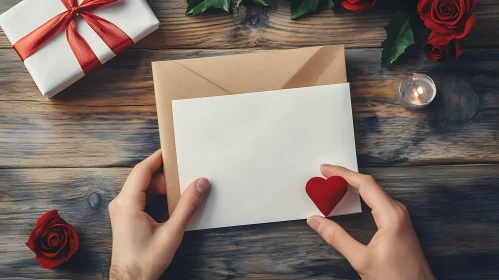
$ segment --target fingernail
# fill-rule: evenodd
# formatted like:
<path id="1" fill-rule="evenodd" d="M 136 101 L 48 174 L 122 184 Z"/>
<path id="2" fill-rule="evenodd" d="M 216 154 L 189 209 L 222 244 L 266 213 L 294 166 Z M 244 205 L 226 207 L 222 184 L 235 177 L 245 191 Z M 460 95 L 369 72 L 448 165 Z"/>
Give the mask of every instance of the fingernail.
<path id="1" fill-rule="evenodd" d="M 317 232 L 319 232 L 322 224 L 320 220 L 315 217 L 309 217 L 307 220 L 307 224 L 313 229 Z"/>
<path id="2" fill-rule="evenodd" d="M 200 178 L 196 184 L 196 188 L 199 193 L 203 193 L 207 191 L 210 187 L 210 182 L 205 178 Z"/>

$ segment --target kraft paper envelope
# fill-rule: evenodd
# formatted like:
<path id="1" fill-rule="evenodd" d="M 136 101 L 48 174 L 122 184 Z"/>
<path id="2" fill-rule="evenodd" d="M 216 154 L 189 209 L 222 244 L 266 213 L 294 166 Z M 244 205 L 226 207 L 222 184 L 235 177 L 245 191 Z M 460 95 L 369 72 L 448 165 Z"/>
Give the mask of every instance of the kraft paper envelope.
<path id="1" fill-rule="evenodd" d="M 344 50 L 344 46 L 327 46 L 275 51 L 270 51 L 255 53 L 160 62 L 153 62 L 152 66 L 156 99 L 159 128 L 166 180 L 169 213 L 171 214 L 177 205 L 181 192 L 179 181 L 175 141 L 172 105 L 172 100 L 217 96 L 315 86 L 331 84 L 347 83 Z"/>

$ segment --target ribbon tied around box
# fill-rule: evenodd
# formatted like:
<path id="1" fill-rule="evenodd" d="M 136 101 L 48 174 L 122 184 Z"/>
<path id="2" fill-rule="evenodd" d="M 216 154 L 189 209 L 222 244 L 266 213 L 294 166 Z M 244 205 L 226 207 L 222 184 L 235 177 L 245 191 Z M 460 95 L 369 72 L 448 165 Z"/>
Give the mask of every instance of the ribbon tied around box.
<path id="1" fill-rule="evenodd" d="M 92 13 L 95 10 L 101 7 L 112 3 L 119 0 L 84 0 L 79 6 L 76 0 L 61 0 L 67 10 L 57 15 L 18 41 L 13 46 L 23 61 L 35 53 L 42 47 L 63 30 L 65 30 L 67 39 L 71 49 L 85 74 L 90 72 L 102 64 L 83 37 L 76 31 L 76 25 L 75 20 L 80 15 L 105 43 L 116 55 L 134 43 L 132 39 L 127 34 L 114 24 Z"/>

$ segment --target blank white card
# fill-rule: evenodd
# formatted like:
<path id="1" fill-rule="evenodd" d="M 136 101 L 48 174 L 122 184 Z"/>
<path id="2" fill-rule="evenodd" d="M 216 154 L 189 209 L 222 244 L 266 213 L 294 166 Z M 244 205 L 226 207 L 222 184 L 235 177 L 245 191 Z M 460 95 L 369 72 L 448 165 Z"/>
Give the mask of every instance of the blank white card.
<path id="1" fill-rule="evenodd" d="M 212 184 L 209 196 L 188 225 L 188 230 L 195 230 L 302 219 L 321 214 L 305 192 L 305 185 L 310 178 L 320 175 L 320 164 L 325 163 L 338 165 L 357 171 L 357 165 L 349 84 L 340 84 L 212 97 L 178 100 L 172 102 L 176 150 L 180 185 L 182 193 L 191 181 L 199 177 L 206 177 Z M 341 215 L 361 212 L 360 198 L 357 191 L 350 186 L 347 194 L 330 215 Z"/>

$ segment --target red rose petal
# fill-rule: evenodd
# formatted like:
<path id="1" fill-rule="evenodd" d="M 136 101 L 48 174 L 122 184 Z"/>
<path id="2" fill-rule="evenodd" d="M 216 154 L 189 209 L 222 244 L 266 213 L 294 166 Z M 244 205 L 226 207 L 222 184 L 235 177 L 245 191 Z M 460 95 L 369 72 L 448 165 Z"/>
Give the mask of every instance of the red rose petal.
<path id="1" fill-rule="evenodd" d="M 428 59 L 435 62 L 438 61 L 439 57 L 439 55 L 435 54 L 435 52 L 433 50 L 433 45 L 429 44 L 425 44 L 424 49 L 425 54 Z"/>
<path id="2" fill-rule="evenodd" d="M 436 45 L 441 45 L 439 46 L 446 45 L 450 42 L 452 38 L 448 38 L 448 34 L 443 34 L 436 32 L 432 32 L 429 37 L 427 41 L 427 44 Z"/>
<path id="3" fill-rule="evenodd" d="M 60 241 L 59 240 L 61 235 L 63 234 L 64 226 L 60 226 L 55 228 L 47 229 L 48 230 L 44 234 L 40 236 L 39 241 L 41 249 L 46 252 L 51 252 L 51 253 L 58 250 L 57 246 Z M 54 238 L 54 235 L 57 239 L 57 243 L 53 247 L 50 243 L 49 240 L 50 238 Z"/>
<path id="4" fill-rule="evenodd" d="M 439 1 L 433 1 L 431 5 L 431 14 L 433 21 L 438 20 L 438 19 L 439 13 L 438 15 L 439 10 L 438 7 Z"/>
<path id="5" fill-rule="evenodd" d="M 479 0 L 470 0 L 471 8 L 469 9 L 473 9 L 476 5 L 478 1 Z"/>
<path id="6" fill-rule="evenodd" d="M 431 7 L 431 4 L 433 0 L 420 0 L 418 3 L 417 9 L 418 13 L 420 16 L 429 10 L 429 7 Z"/>
<path id="7" fill-rule="evenodd" d="M 58 210 L 52 210 L 44 214 L 37 220 L 36 225 L 38 227 L 42 226 L 46 224 L 51 220 L 53 219 L 60 218 L 58 212 Z"/>
<path id="8" fill-rule="evenodd" d="M 36 259 L 41 267 L 47 269 L 51 269 L 55 268 L 66 261 L 68 260 L 66 259 L 54 259 L 42 257 L 37 256 Z"/>
<path id="9" fill-rule="evenodd" d="M 462 10 L 457 0 L 448 0 L 447 4 L 450 5 L 456 9 L 455 15 L 451 18 L 446 19 L 444 15 L 441 13 L 439 5 L 438 6 L 439 1 L 433 2 L 431 9 L 430 18 L 425 18 L 425 21 L 428 21 L 428 24 L 434 27 L 426 26 L 433 30 L 437 29 L 441 31 L 438 32 L 445 33 L 442 29 L 454 29 L 459 22 L 463 16 Z"/>
<path id="10" fill-rule="evenodd" d="M 463 8 L 464 11 L 470 11 L 471 9 L 471 4 L 469 0 L 460 0 L 460 3 Z"/>
<path id="11" fill-rule="evenodd" d="M 468 10 L 459 3 L 458 0 L 451 0 L 456 4 L 454 4 L 456 11 L 455 10 L 456 16 L 452 19 L 454 20 L 450 21 L 447 23 L 448 25 L 457 26 L 461 25 L 459 21 L 463 20 L 464 15 Z"/>
<path id="12" fill-rule="evenodd" d="M 70 254 L 71 256 L 75 254 L 79 247 L 79 238 L 77 234 L 76 233 L 75 229 L 72 226 L 69 228 L 71 232 L 70 237 L 71 237 L 70 244 L 71 244 L 70 249 Z"/>
<path id="13" fill-rule="evenodd" d="M 439 17 L 439 21 L 442 22 L 448 22 L 455 21 L 459 14 L 458 10 L 456 6 L 451 0 L 444 0 L 439 6 L 440 13 Z"/>
<path id="14" fill-rule="evenodd" d="M 34 248 L 35 244 L 34 237 L 35 234 L 33 230 L 29 235 L 28 240 L 26 244 L 28 248 L 30 248 L 31 251 L 35 252 L 35 246 Z"/>
<path id="15" fill-rule="evenodd" d="M 58 224 L 66 225 L 68 223 L 65 220 L 60 217 L 56 217 L 58 218 L 55 218 L 49 221 L 45 226 L 46 227 L 50 227 L 55 225 Z"/>
<path id="16" fill-rule="evenodd" d="M 350 10 L 350 11 L 359 12 L 365 11 L 369 9 L 375 5 L 376 1 L 377 0 L 344 0 L 340 3 L 344 8 Z"/>
<path id="17" fill-rule="evenodd" d="M 461 56 L 463 52 L 460 46 L 459 40 L 455 39 L 451 41 L 454 43 L 455 51 L 455 57 L 456 59 Z"/>
<path id="18" fill-rule="evenodd" d="M 45 251 L 40 253 L 39 257 L 50 258 L 50 259 L 54 259 L 60 256 L 60 255 L 63 256 L 68 254 L 61 254 L 68 250 L 65 248 L 61 246 L 56 251 L 52 252 Z"/>
<path id="19" fill-rule="evenodd" d="M 67 252 L 71 251 L 66 247 L 69 247 L 65 244 L 67 243 L 61 243 L 60 245 L 52 250 L 48 250 L 41 252 L 41 256 L 42 255 L 49 258 L 56 258 L 65 257 L 69 254 Z M 61 237 L 66 235 L 66 233 L 61 233 Z"/>
<path id="20" fill-rule="evenodd" d="M 42 237 L 39 241 L 39 247 L 44 251 L 49 251 L 51 249 L 49 244 L 47 244 L 45 235 L 44 237 Z"/>
<path id="21" fill-rule="evenodd" d="M 34 230 L 34 234 L 35 238 L 39 238 L 43 233 L 45 230 L 46 229 L 42 226 L 38 227 L 37 226 Z"/>
<path id="22" fill-rule="evenodd" d="M 471 30 L 471 28 L 475 25 L 476 21 L 476 15 L 472 13 L 471 13 L 468 18 L 465 24 L 463 32 L 456 37 L 458 39 L 460 39 L 468 35 Z"/>
<path id="23" fill-rule="evenodd" d="M 60 239 L 58 234 L 52 233 L 47 237 L 47 242 L 49 246 L 53 248 L 59 245 Z"/>
<path id="24" fill-rule="evenodd" d="M 65 229 L 64 233 L 61 236 L 62 240 L 61 241 L 61 247 L 68 247 L 68 241 L 71 237 L 71 233 L 70 230 L 66 229 Z"/>

